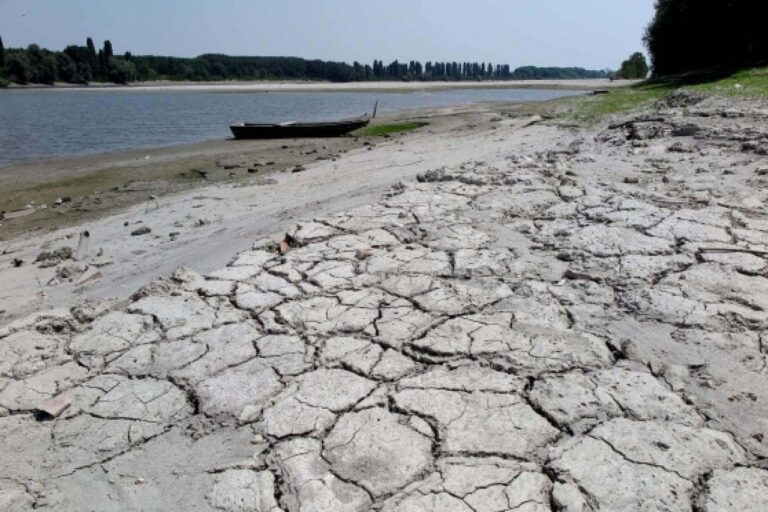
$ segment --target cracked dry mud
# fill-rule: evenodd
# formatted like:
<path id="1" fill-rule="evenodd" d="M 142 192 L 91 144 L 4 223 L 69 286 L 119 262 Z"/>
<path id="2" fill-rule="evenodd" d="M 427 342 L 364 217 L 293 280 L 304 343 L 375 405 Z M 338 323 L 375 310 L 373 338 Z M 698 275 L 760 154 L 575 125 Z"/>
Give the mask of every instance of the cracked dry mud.
<path id="1" fill-rule="evenodd" d="M 383 511 L 539 512 L 562 511 L 768 511 L 768 344 L 768 186 L 758 149 L 768 147 L 765 105 L 693 99 L 683 108 L 662 104 L 656 108 L 665 121 L 637 121 L 604 131 L 569 134 L 547 154 L 521 154 L 512 147 L 506 160 L 435 171 L 396 188 L 378 204 L 301 223 L 287 234 L 292 250 L 280 255 L 266 239 L 207 277 L 180 268 L 171 278 L 150 283 L 128 304 L 87 304 L 14 322 L 0 332 L 0 510 L 18 510 Z M 46 420 L 34 413 L 41 401 L 62 395 L 73 403 L 59 418 Z"/>

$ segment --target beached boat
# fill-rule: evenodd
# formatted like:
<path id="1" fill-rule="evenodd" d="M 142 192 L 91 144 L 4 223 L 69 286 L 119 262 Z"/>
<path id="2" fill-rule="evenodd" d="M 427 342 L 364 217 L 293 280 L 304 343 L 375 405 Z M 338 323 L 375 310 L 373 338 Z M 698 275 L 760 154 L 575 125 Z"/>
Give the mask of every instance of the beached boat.
<path id="1" fill-rule="evenodd" d="M 265 124 L 245 123 L 229 126 L 236 139 L 266 139 L 301 138 L 337 137 L 367 126 L 371 122 L 368 116 L 355 119 L 333 122 L 303 123 L 293 122 L 274 124 Z"/>
<path id="2" fill-rule="evenodd" d="M 358 118 L 331 122 L 291 122 L 271 124 L 245 123 L 229 126 L 236 139 L 271 139 L 294 138 L 314 138 L 337 137 L 367 126 L 376 115 L 378 101 L 374 108 L 373 116 L 364 115 Z"/>

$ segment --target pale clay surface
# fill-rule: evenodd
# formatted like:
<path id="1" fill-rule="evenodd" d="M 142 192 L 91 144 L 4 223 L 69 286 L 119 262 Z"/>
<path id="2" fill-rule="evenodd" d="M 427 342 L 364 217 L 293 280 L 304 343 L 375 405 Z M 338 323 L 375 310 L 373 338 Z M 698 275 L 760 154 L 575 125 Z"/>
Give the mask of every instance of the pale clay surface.
<path id="1" fill-rule="evenodd" d="M 260 240 L 228 266 L 204 276 L 184 268 L 145 287 L 128 303 L 96 302 L 41 313 L 0 327 L 0 510 L 222 511 L 293 512 L 380 510 L 390 512 L 768 511 L 768 344 L 768 192 L 766 106 L 758 104 L 725 104 L 710 99 L 680 107 L 658 106 L 665 121 L 575 133 L 554 127 L 535 127 L 537 135 L 548 134 L 548 152 L 508 146 L 502 158 L 430 172 L 393 189 L 378 203 L 301 222 L 288 232 L 291 249 L 279 255 L 272 240 Z M 55 420 L 34 414 L 41 401 L 63 395 L 73 402 Z"/>

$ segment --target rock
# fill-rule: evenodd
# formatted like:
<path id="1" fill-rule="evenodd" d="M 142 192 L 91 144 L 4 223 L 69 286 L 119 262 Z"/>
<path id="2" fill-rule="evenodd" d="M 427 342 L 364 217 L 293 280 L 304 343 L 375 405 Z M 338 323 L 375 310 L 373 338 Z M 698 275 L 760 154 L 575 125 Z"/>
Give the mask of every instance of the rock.
<path id="1" fill-rule="evenodd" d="M 67 396 L 61 395 L 42 402 L 37 406 L 37 410 L 42 413 L 51 418 L 56 418 L 62 414 L 66 409 L 72 405 L 72 400 Z"/>
<path id="2" fill-rule="evenodd" d="M 647 359 L 643 355 L 639 348 L 634 341 L 630 340 L 622 340 L 620 350 L 623 356 L 628 360 L 638 362 L 642 364 L 647 364 Z"/>
<path id="3" fill-rule="evenodd" d="M 141 227 L 136 229 L 131 232 L 132 237 L 133 236 L 140 236 L 144 235 L 149 234 L 153 231 L 148 227 L 147 226 L 143 226 Z"/>
<path id="4" fill-rule="evenodd" d="M 694 148 L 681 142 L 675 142 L 667 148 L 667 151 L 673 153 L 692 153 L 696 150 Z"/>
<path id="5" fill-rule="evenodd" d="M 624 183 L 631 184 L 638 184 L 639 182 L 639 178 L 635 177 L 625 177 L 624 179 Z"/>
<path id="6" fill-rule="evenodd" d="M 371 256 L 373 255 L 373 251 L 369 249 L 357 249 L 355 253 L 355 257 L 359 260 L 363 260 L 367 259 Z"/>
<path id="7" fill-rule="evenodd" d="M 599 283 L 604 281 L 603 277 L 591 275 L 587 273 L 575 271 L 568 268 L 563 275 L 564 278 L 574 280 L 584 280 Z"/>

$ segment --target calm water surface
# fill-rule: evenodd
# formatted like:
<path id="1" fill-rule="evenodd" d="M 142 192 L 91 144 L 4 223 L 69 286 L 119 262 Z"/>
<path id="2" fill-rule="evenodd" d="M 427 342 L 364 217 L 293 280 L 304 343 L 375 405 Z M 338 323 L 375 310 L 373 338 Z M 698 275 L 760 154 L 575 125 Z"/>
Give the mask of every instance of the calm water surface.
<path id="1" fill-rule="evenodd" d="M 547 100 L 582 93 L 578 91 L 522 89 L 462 89 L 458 90 L 401 93 L 363 92 L 326 92 L 244 93 L 179 91 L 0 90 L 0 166 L 39 159 L 77 156 L 119 150 L 155 147 L 230 137 L 228 125 L 239 122 L 281 122 L 300 119 L 314 121 L 340 119 L 372 112 L 374 101 L 379 100 L 379 112 L 397 112 L 407 109 L 458 106 L 487 102 L 526 102 Z"/>

